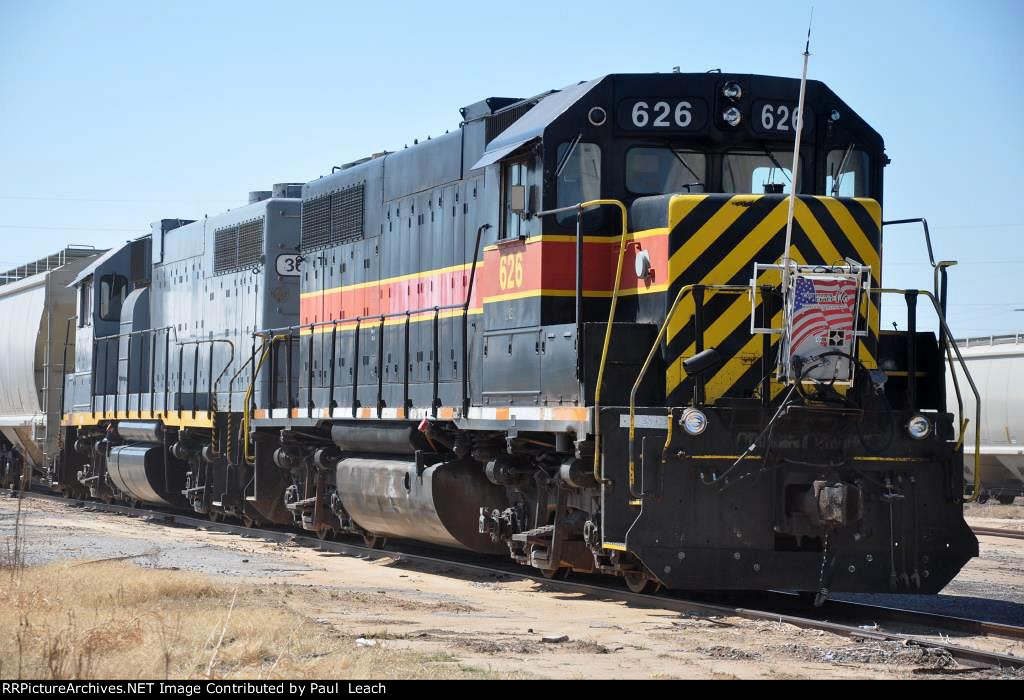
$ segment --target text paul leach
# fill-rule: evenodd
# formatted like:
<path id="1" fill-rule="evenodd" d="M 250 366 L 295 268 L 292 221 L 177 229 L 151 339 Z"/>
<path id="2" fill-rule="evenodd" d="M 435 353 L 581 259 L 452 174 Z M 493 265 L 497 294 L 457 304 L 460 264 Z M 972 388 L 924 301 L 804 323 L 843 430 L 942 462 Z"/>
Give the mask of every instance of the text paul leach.
<path id="1" fill-rule="evenodd" d="M 386 688 L 384 683 L 335 682 L 273 682 L 213 681 L 197 683 L 103 681 L 96 682 L 0 682 L 0 691 L 3 695 L 42 694 L 65 694 L 76 695 L 109 694 L 124 695 L 152 694 L 190 697 L 209 694 L 288 695 L 294 697 L 302 697 L 347 694 L 386 694 Z"/>

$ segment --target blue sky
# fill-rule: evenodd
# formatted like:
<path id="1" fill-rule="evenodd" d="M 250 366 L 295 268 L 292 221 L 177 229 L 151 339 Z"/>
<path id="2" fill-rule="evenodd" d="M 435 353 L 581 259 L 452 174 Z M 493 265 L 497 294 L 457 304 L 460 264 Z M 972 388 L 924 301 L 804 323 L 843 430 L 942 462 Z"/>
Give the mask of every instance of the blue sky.
<path id="1" fill-rule="evenodd" d="M 248 191 L 284 181 L 307 181 L 330 171 L 331 166 L 458 127 L 458 108 L 487 96 L 525 96 L 610 72 L 723 70 L 798 76 L 810 2 L 518 2 L 510 5 L 452 0 L 442 4 L 387 0 L 372 3 L 225 1 L 0 1 L 0 269 L 40 257 L 75 242 L 107 247 L 147 232 L 149 221 L 164 217 L 195 217 L 243 204 Z M 810 77 L 826 82 L 884 136 L 893 163 L 886 171 L 885 218 L 929 217 L 938 258 L 962 261 L 951 273 L 950 323 L 957 336 L 1024 331 L 1024 276 L 1024 206 L 1017 175 L 1024 159 L 1024 4 L 1018 0 L 844 2 L 816 1 Z M 918 231 L 892 229 L 885 240 L 885 284 L 930 288 L 932 279 Z M 900 303 L 888 304 L 885 323 L 904 320 Z"/>

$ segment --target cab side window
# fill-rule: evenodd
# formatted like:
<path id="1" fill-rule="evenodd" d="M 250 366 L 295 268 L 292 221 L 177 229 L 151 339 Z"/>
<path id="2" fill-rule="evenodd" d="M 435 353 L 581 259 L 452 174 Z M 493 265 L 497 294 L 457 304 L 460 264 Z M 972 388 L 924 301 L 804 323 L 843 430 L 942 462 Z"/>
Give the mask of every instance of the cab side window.
<path id="1" fill-rule="evenodd" d="M 513 204 L 514 198 L 513 189 L 523 187 L 528 194 L 529 190 L 529 161 L 523 160 L 508 163 L 504 165 L 504 186 L 502 192 L 504 216 L 504 221 L 500 236 L 503 239 L 516 238 L 525 233 L 526 228 L 522 215 L 513 210 Z"/>
<path id="2" fill-rule="evenodd" d="M 128 281 L 125 276 L 114 274 L 107 274 L 100 279 L 100 303 L 99 314 L 102 319 L 108 321 L 119 321 L 121 308 L 128 293 Z"/>
<path id="3" fill-rule="evenodd" d="M 92 301 L 93 289 L 92 280 L 84 281 L 79 290 L 79 308 L 78 313 L 79 327 L 86 327 L 92 325 Z"/>

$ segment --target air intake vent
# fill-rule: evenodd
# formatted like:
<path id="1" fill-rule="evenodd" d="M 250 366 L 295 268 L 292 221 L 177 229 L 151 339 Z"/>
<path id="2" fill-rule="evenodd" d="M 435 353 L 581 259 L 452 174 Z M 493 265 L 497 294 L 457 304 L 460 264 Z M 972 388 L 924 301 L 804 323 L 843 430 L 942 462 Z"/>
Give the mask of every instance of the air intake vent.
<path id="1" fill-rule="evenodd" d="M 259 264 L 262 253 L 264 219 L 260 218 L 240 225 L 238 236 L 238 267 L 244 269 Z"/>
<path id="2" fill-rule="evenodd" d="M 536 102 L 530 101 L 526 101 L 502 110 L 487 118 L 486 123 L 486 140 L 488 143 L 504 131 L 536 105 Z"/>
<path id="3" fill-rule="evenodd" d="M 302 250 L 308 250 L 330 246 L 362 239 L 364 234 L 364 184 L 361 183 L 339 191 L 304 201 L 302 209 Z"/>
<path id="4" fill-rule="evenodd" d="M 264 216 L 240 224 L 215 230 L 214 253 L 214 274 L 225 274 L 256 266 L 260 263 L 263 251 Z"/>

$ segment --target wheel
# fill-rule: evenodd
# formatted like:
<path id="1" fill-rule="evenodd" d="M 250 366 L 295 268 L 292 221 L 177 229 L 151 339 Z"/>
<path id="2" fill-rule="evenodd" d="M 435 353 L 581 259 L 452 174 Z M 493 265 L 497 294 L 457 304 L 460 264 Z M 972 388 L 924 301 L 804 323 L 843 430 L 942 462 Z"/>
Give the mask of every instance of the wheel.
<path id="1" fill-rule="evenodd" d="M 1006 494 L 997 496 L 998 502 L 1003 505 L 1011 505 L 1014 503 L 1015 497 L 1014 495 Z"/>
<path id="2" fill-rule="evenodd" d="M 364 532 L 362 536 L 365 546 L 372 549 L 379 548 L 383 543 L 383 539 L 379 536 Z"/>
<path id="3" fill-rule="evenodd" d="M 247 528 L 256 528 L 260 526 L 260 523 L 254 518 L 248 515 L 242 515 L 241 519 L 243 526 Z"/>
<path id="4" fill-rule="evenodd" d="M 222 512 L 214 510 L 209 510 L 207 514 L 208 519 L 212 522 L 217 523 L 222 522 L 224 518 Z"/>
<path id="5" fill-rule="evenodd" d="M 643 594 L 651 594 L 656 592 L 661 589 L 661 584 L 656 580 L 652 578 L 644 571 L 628 571 L 623 573 L 623 577 L 629 590 L 634 593 Z"/>
<path id="6" fill-rule="evenodd" d="M 977 499 L 978 504 L 984 504 L 988 502 L 990 497 L 988 493 L 982 492 Z"/>
<path id="7" fill-rule="evenodd" d="M 321 526 L 316 532 L 317 537 L 322 541 L 330 540 L 334 539 L 335 533 L 334 529 L 330 527 L 326 526 Z"/>

